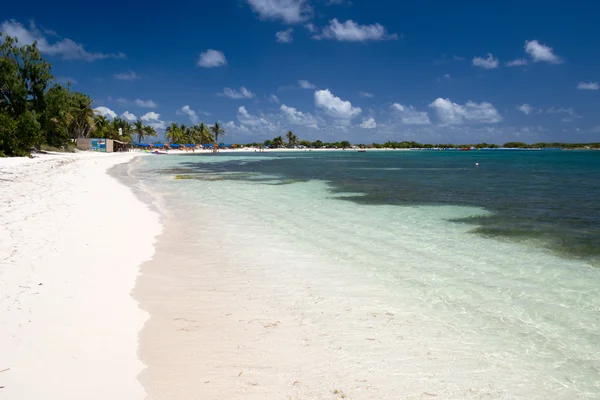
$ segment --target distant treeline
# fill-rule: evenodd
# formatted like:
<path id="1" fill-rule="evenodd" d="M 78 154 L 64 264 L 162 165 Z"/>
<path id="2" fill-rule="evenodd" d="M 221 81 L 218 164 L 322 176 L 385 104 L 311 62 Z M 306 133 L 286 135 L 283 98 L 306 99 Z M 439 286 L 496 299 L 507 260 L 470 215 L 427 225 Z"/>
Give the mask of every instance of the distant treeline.
<path id="1" fill-rule="evenodd" d="M 341 149 L 354 147 L 365 148 L 412 149 L 410 148 L 427 149 L 439 148 L 444 149 L 477 148 L 479 149 L 486 148 L 494 149 L 503 148 L 538 149 L 542 148 L 549 149 L 553 148 L 560 149 L 600 149 L 600 143 L 565 143 L 557 142 L 547 143 L 543 142 L 531 144 L 520 142 L 509 142 L 502 145 L 484 143 L 470 144 L 453 144 L 449 143 L 429 144 L 425 144 L 412 141 L 403 141 L 401 142 L 389 141 L 382 144 L 378 143 L 366 144 L 352 144 L 347 140 L 335 142 L 324 142 L 320 140 L 315 141 L 299 140 L 296 135 L 290 131 L 286 134 L 287 142 L 280 136 L 273 139 L 262 142 L 256 142 L 250 143 L 244 146 L 276 148 L 337 148 Z"/>

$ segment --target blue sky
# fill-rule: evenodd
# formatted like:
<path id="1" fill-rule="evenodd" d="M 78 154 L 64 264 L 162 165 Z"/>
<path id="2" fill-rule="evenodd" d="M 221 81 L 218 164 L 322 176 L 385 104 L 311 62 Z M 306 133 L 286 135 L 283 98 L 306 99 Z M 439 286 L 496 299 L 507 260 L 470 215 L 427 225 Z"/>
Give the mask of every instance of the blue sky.
<path id="1" fill-rule="evenodd" d="M 301 0 L 238 0 L 174 2 L 153 7 L 149 4 L 128 6 L 110 0 L 94 5 L 64 0 L 60 6 L 46 2 L 8 2 L 0 12 L 0 29 L 26 43 L 36 39 L 52 64 L 55 77 L 73 82 L 73 88 L 91 95 L 99 113 L 143 119 L 160 130 L 172 121 L 187 123 L 218 121 L 226 126 L 228 142 L 241 143 L 272 138 L 291 129 L 302 139 L 329 141 L 347 139 L 354 143 L 364 143 L 407 140 L 438 143 L 569 141 L 574 142 L 600 141 L 600 53 L 600 24 L 596 21 L 600 7 L 589 1 L 483 1 Z"/>

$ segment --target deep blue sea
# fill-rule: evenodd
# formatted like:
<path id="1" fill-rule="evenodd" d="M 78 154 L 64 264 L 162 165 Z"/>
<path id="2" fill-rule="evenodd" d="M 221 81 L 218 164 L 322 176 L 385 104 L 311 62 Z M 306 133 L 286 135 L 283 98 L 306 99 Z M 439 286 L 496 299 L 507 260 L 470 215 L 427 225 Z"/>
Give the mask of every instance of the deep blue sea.
<path id="1" fill-rule="evenodd" d="M 436 354 L 436 358 L 410 352 L 391 360 L 377 372 L 384 375 L 395 368 L 416 379 L 412 384 L 435 388 L 449 398 L 509 398 L 600 399 L 600 151 L 368 151 L 364 153 L 351 150 L 334 152 L 311 151 L 258 153 L 250 152 L 143 157 L 132 171 L 147 191 L 157 195 L 166 219 L 191 221 L 185 232 L 190 244 L 215 254 L 236 252 L 227 263 L 269 267 L 269 281 L 274 285 L 287 274 L 321 287 L 337 299 L 323 310 L 335 316 L 336 301 L 352 309 L 376 298 L 381 311 L 394 315 L 406 312 L 411 322 L 392 329 L 390 325 L 376 325 L 377 332 L 390 338 L 377 351 L 399 352 L 398 331 L 403 329 L 401 349 L 428 348 Z M 454 372 L 441 378 L 418 375 L 415 370 L 451 367 Z M 367 362 L 377 353 L 373 349 L 365 348 L 352 356 Z M 333 317 L 314 324 L 316 332 L 341 322 Z"/>

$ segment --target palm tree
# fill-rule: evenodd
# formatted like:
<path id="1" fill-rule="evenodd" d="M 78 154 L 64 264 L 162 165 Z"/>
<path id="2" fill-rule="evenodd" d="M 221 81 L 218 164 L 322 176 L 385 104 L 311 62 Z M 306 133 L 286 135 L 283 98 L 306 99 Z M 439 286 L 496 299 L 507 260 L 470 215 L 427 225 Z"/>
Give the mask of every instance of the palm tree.
<path id="1" fill-rule="evenodd" d="M 225 131 L 224 128 L 221 127 L 218 122 L 214 122 L 216 123 L 211 127 L 211 130 L 214 136 L 214 140 L 218 145 L 219 140 L 219 136 L 223 136 L 225 135 Z"/>
<path id="2" fill-rule="evenodd" d="M 271 143 L 271 147 L 275 148 L 279 148 L 283 147 L 284 143 L 283 139 L 281 136 L 277 136 L 279 137 L 274 138 Z"/>
<path id="3" fill-rule="evenodd" d="M 213 142 L 213 136 L 211 132 L 208 128 L 204 123 L 200 123 L 196 128 L 197 133 L 198 137 L 197 138 L 201 144 L 207 144 Z"/>
<path id="4" fill-rule="evenodd" d="M 169 140 L 172 143 L 177 143 L 182 140 L 181 139 L 181 131 L 180 126 L 173 122 L 166 128 L 165 134 L 165 138 Z"/>
<path id="5" fill-rule="evenodd" d="M 68 108 L 67 120 L 69 127 L 69 132 L 72 138 L 86 138 L 92 130 L 94 126 L 94 118 L 96 115 L 91 107 L 93 100 L 89 97 L 83 94 L 74 91 L 72 99 L 73 105 Z"/>
<path id="6" fill-rule="evenodd" d="M 106 138 L 110 136 L 110 123 L 106 117 L 102 115 L 94 115 L 94 125 L 93 127 L 94 137 L 101 138 Z"/>
<path id="7" fill-rule="evenodd" d="M 113 138 L 126 142 L 132 142 L 132 126 L 130 122 L 124 119 L 120 118 L 116 118 L 112 121 L 111 128 L 111 134 Z M 119 135 L 119 127 L 121 130 L 121 135 Z"/>
<path id="8" fill-rule="evenodd" d="M 155 129 L 150 126 L 144 126 L 142 121 L 141 120 L 137 120 L 134 124 L 133 131 L 137 136 L 138 142 L 139 143 L 147 137 L 156 137 L 157 135 Z"/>
<path id="9" fill-rule="evenodd" d="M 144 126 L 144 130 L 146 138 L 147 137 L 157 137 L 157 135 L 156 131 L 153 127 L 149 126 Z"/>
<path id="10" fill-rule="evenodd" d="M 291 147 L 295 145 L 297 141 L 297 137 L 292 131 L 288 131 L 286 135 L 288 142 L 288 147 Z"/>

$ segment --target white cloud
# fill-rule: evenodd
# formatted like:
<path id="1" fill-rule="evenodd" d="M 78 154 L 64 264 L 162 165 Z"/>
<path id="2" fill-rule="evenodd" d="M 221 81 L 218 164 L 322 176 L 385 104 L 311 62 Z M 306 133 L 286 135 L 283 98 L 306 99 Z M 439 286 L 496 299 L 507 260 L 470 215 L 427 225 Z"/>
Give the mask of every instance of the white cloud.
<path id="1" fill-rule="evenodd" d="M 316 87 L 317 86 L 313 84 L 306 80 L 299 80 L 298 82 L 299 86 L 303 89 L 315 89 Z"/>
<path id="2" fill-rule="evenodd" d="M 281 103 L 280 102 L 279 98 L 276 95 L 272 94 L 271 94 L 268 99 L 271 102 L 277 104 Z"/>
<path id="3" fill-rule="evenodd" d="M 153 112 L 149 112 L 141 116 L 141 120 L 144 121 L 159 121 L 160 119 L 160 114 Z"/>
<path id="4" fill-rule="evenodd" d="M 9 36 L 17 38 L 20 44 L 25 45 L 30 45 L 37 40 L 38 49 L 44 54 L 60 56 L 64 59 L 71 60 L 82 60 L 90 62 L 109 58 L 118 59 L 125 58 L 125 54 L 121 53 L 99 53 L 89 52 L 81 45 L 68 38 L 58 38 L 54 43 L 50 43 L 44 33 L 40 31 L 33 22 L 30 22 L 29 29 L 25 27 L 20 23 L 14 20 L 5 20 L 0 26 L 0 31 Z M 44 32 L 48 35 L 49 31 Z M 55 34 L 48 36 L 57 36 Z"/>
<path id="5" fill-rule="evenodd" d="M 191 109 L 189 105 L 186 105 L 176 112 L 179 115 L 187 115 L 192 123 L 197 124 L 199 120 L 197 113 L 195 111 Z"/>
<path id="6" fill-rule="evenodd" d="M 535 111 L 535 109 L 531 106 L 528 104 L 523 104 L 519 106 L 517 106 L 517 109 L 527 115 L 528 115 Z"/>
<path id="7" fill-rule="evenodd" d="M 472 61 L 473 65 L 479 67 L 486 69 L 493 69 L 498 68 L 499 64 L 499 60 L 498 59 L 493 57 L 494 56 L 490 53 L 489 52 L 487 58 L 475 57 Z"/>
<path id="8" fill-rule="evenodd" d="M 97 114 L 113 119 L 117 117 L 117 115 L 114 111 L 109 108 L 102 106 L 100 106 L 93 109 L 93 111 Z"/>
<path id="9" fill-rule="evenodd" d="M 134 114 L 129 112 L 130 111 L 125 111 L 122 115 L 123 118 L 131 122 L 132 122 L 137 120 L 137 118 Z"/>
<path id="10" fill-rule="evenodd" d="M 398 34 L 388 34 L 386 28 L 378 23 L 370 25 L 361 25 L 351 20 L 341 23 L 336 19 L 334 19 L 329 22 L 329 25 L 322 29 L 322 33 L 314 36 L 315 39 L 332 39 L 340 41 L 367 41 L 371 40 L 375 41 L 384 40 L 393 40 L 398 39 Z"/>
<path id="11" fill-rule="evenodd" d="M 371 93 L 367 92 L 359 92 L 359 94 L 361 97 L 368 98 L 372 98 L 375 96 Z"/>
<path id="12" fill-rule="evenodd" d="M 266 130 L 271 132 L 279 130 L 279 124 L 270 121 L 263 116 L 257 116 L 249 113 L 245 107 L 241 105 L 238 109 L 237 117 L 239 122 L 244 126 L 249 127 L 252 129 L 261 131 Z"/>
<path id="13" fill-rule="evenodd" d="M 368 129 L 375 129 L 377 125 L 375 119 L 372 117 L 369 118 L 364 120 L 363 121 L 360 125 L 361 128 Z"/>
<path id="14" fill-rule="evenodd" d="M 113 77 L 118 80 L 122 80 L 131 81 L 135 80 L 140 79 L 140 76 L 135 73 L 134 71 L 130 70 L 129 71 L 121 73 L 114 74 Z"/>
<path id="15" fill-rule="evenodd" d="M 293 40 L 293 28 L 289 28 L 289 29 L 281 31 L 276 32 L 276 41 L 279 43 L 291 43 Z"/>
<path id="16" fill-rule="evenodd" d="M 584 90 L 599 90 L 600 88 L 600 84 L 599 86 L 598 82 L 581 82 L 577 85 L 577 89 Z"/>
<path id="17" fill-rule="evenodd" d="M 290 124 L 299 125 L 315 128 L 317 128 L 317 122 L 316 118 L 309 113 L 303 113 L 292 107 L 289 107 L 284 104 L 280 106 L 280 110 L 283 115 Z"/>
<path id="18" fill-rule="evenodd" d="M 247 0 L 252 9 L 262 18 L 275 20 L 279 19 L 291 24 L 305 21 L 312 15 L 312 9 L 307 0 Z"/>
<path id="19" fill-rule="evenodd" d="M 419 111 L 412 106 L 404 106 L 398 103 L 395 103 L 390 107 L 400 114 L 402 122 L 408 125 L 427 125 L 431 123 L 427 112 L 423 111 Z"/>
<path id="20" fill-rule="evenodd" d="M 461 124 L 465 122 L 482 123 L 496 123 L 502 120 L 501 116 L 491 103 L 484 102 L 480 103 L 469 101 L 464 105 L 460 105 L 452 102 L 448 99 L 438 98 L 428 106 L 435 109 L 440 120 L 444 124 Z"/>
<path id="21" fill-rule="evenodd" d="M 234 121 L 229 121 L 223 125 L 226 130 L 231 130 L 243 132 L 249 132 L 249 130 L 246 126 L 242 125 L 236 125 Z"/>
<path id="22" fill-rule="evenodd" d="M 512 67 L 529 65 L 528 64 L 529 62 L 525 59 L 519 58 L 521 59 L 517 59 L 510 61 L 509 61 L 504 64 L 508 67 Z"/>
<path id="23" fill-rule="evenodd" d="M 581 116 L 577 114 L 575 110 L 572 108 L 567 108 L 559 107 L 561 108 L 552 107 L 548 109 L 547 108 L 546 113 L 551 114 L 566 114 L 568 115 L 560 119 L 564 122 L 569 122 L 582 118 Z"/>
<path id="24" fill-rule="evenodd" d="M 250 91 L 244 87 L 241 87 L 239 91 L 229 88 L 224 88 L 223 92 L 221 93 L 217 93 L 217 95 L 230 98 L 233 99 L 247 99 L 255 97 L 255 95 Z"/>
<path id="25" fill-rule="evenodd" d="M 359 107 L 353 107 L 351 102 L 342 100 L 338 97 L 334 96 L 328 89 L 322 90 L 315 91 L 314 97 L 316 106 L 325 110 L 326 113 L 334 118 L 344 120 L 349 120 L 359 115 L 363 110 Z"/>
<path id="26" fill-rule="evenodd" d="M 535 62 L 547 62 L 553 64 L 559 64 L 563 62 L 561 58 L 555 55 L 552 48 L 548 46 L 544 45 L 540 43 L 536 40 L 526 41 L 524 46 L 526 53 L 530 55 L 534 63 Z"/>
<path id="27" fill-rule="evenodd" d="M 316 26 L 315 25 L 311 23 L 308 23 L 304 25 L 307 30 L 311 33 L 315 33 L 317 30 Z"/>
<path id="28" fill-rule="evenodd" d="M 144 108 L 156 108 L 157 105 L 156 104 L 153 100 L 150 99 L 146 100 L 137 99 L 133 102 L 138 106 Z"/>
<path id="29" fill-rule="evenodd" d="M 212 68 L 227 65 L 227 61 L 225 57 L 223 52 L 213 49 L 209 49 L 204 52 L 200 54 L 198 63 L 197 64 L 198 66 L 206 68 Z"/>

